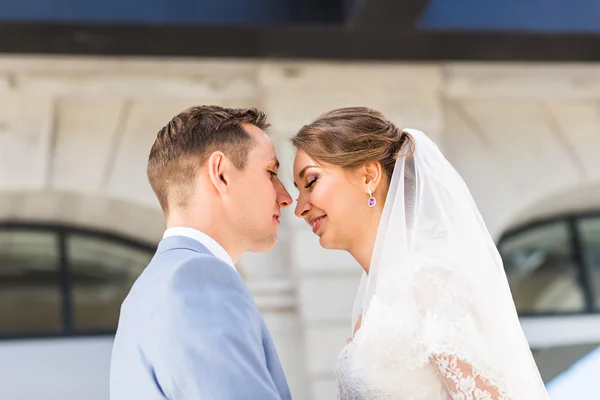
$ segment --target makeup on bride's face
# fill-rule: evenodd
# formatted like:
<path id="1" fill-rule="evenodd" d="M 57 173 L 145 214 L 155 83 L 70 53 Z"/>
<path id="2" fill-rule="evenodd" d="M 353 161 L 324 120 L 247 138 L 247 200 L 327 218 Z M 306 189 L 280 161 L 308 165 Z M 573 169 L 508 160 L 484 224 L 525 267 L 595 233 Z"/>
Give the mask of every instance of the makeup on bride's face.
<path id="1" fill-rule="evenodd" d="M 317 162 L 313 160 L 304 152 L 299 149 L 294 160 L 294 185 L 298 190 L 297 203 L 295 209 L 296 216 L 305 220 L 312 230 L 320 239 L 321 246 L 325 248 L 346 250 L 350 248 L 355 240 L 357 231 L 361 229 L 359 222 L 363 218 L 357 218 L 357 197 L 364 202 L 364 195 L 352 181 L 348 172 L 340 167 Z"/>
<path id="2" fill-rule="evenodd" d="M 303 165 L 295 175 L 294 185 L 299 191 L 298 205 L 295 212 L 298 217 L 304 219 L 311 227 L 314 233 L 319 235 L 323 223 L 328 216 L 325 212 L 314 205 L 311 200 L 313 191 L 322 175 L 322 168 L 311 160 L 301 160 L 309 157 L 304 153 L 298 159 L 303 161 Z M 298 163 L 295 163 L 295 171 L 297 168 Z M 304 201 L 301 202 L 300 197 L 302 197 Z M 305 207 L 300 207 L 301 203 Z M 319 193 L 317 191 L 317 198 Z"/>

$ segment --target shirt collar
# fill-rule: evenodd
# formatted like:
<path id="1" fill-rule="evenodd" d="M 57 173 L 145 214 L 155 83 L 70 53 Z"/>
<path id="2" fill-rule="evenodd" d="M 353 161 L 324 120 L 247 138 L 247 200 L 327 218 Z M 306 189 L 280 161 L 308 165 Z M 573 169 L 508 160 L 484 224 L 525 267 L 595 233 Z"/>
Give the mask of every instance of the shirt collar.
<path id="1" fill-rule="evenodd" d="M 171 227 L 166 230 L 163 235 L 163 239 L 172 236 L 182 236 L 190 238 L 197 241 L 206 247 L 212 254 L 226 263 L 236 270 L 234 263 L 230 256 L 220 244 L 208 235 L 196 229 L 188 227 Z"/>

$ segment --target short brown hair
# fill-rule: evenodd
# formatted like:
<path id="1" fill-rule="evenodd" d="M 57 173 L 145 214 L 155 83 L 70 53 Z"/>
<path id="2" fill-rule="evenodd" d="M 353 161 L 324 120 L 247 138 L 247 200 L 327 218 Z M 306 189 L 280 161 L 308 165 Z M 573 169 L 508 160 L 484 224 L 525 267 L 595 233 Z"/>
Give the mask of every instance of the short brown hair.
<path id="1" fill-rule="evenodd" d="M 391 178 L 399 152 L 408 136 L 397 127 L 380 112 L 366 107 L 347 107 L 333 110 L 322 115 L 313 122 L 302 127 L 299 131 L 291 140 L 293 146 L 303 151 L 314 160 L 349 169 L 358 168 L 370 162 L 379 162 L 389 179 Z"/>
<path id="2" fill-rule="evenodd" d="M 193 190 L 193 181 L 199 167 L 205 163 L 214 151 L 222 151 L 232 162 L 236 168 L 244 170 L 249 152 L 256 143 L 243 128 L 243 124 L 250 124 L 264 130 L 268 128 L 267 117 L 265 113 L 255 108 L 238 109 L 209 105 L 191 107 L 178 114 L 164 127 L 159 131 L 150 152 L 147 169 L 148 179 L 164 212 L 168 211 L 169 201 L 175 201 L 178 206 L 185 207 Z"/>

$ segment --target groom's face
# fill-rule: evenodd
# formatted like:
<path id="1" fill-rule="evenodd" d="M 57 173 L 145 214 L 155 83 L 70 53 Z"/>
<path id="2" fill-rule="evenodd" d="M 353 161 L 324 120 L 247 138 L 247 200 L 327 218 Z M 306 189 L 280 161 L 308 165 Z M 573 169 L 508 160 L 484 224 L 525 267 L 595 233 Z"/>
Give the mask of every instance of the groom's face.
<path id="1" fill-rule="evenodd" d="M 272 248 L 277 239 L 277 233 L 280 223 L 281 209 L 290 205 L 292 200 L 289 194 L 279 179 L 278 174 L 279 162 L 276 156 L 273 144 L 266 133 L 254 125 L 247 125 L 243 127 L 256 143 L 248 155 L 247 161 L 244 169 L 235 172 L 231 188 L 231 202 L 228 208 L 231 215 L 231 221 L 235 224 L 235 228 L 240 234 L 241 239 L 246 242 L 246 251 L 266 251 Z"/>

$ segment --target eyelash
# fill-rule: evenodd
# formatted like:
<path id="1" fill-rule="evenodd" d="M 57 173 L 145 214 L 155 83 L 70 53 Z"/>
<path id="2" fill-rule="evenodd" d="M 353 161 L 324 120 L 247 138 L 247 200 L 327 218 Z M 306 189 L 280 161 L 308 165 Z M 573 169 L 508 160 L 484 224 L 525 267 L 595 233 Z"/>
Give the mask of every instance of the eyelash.
<path id="1" fill-rule="evenodd" d="M 311 188 L 316 182 L 318 179 L 319 178 L 315 178 L 309 182 L 305 187 L 307 189 Z"/>
<path id="2" fill-rule="evenodd" d="M 277 174 L 277 173 L 272 171 L 268 171 L 272 179 L 273 178 L 278 175 Z"/>

